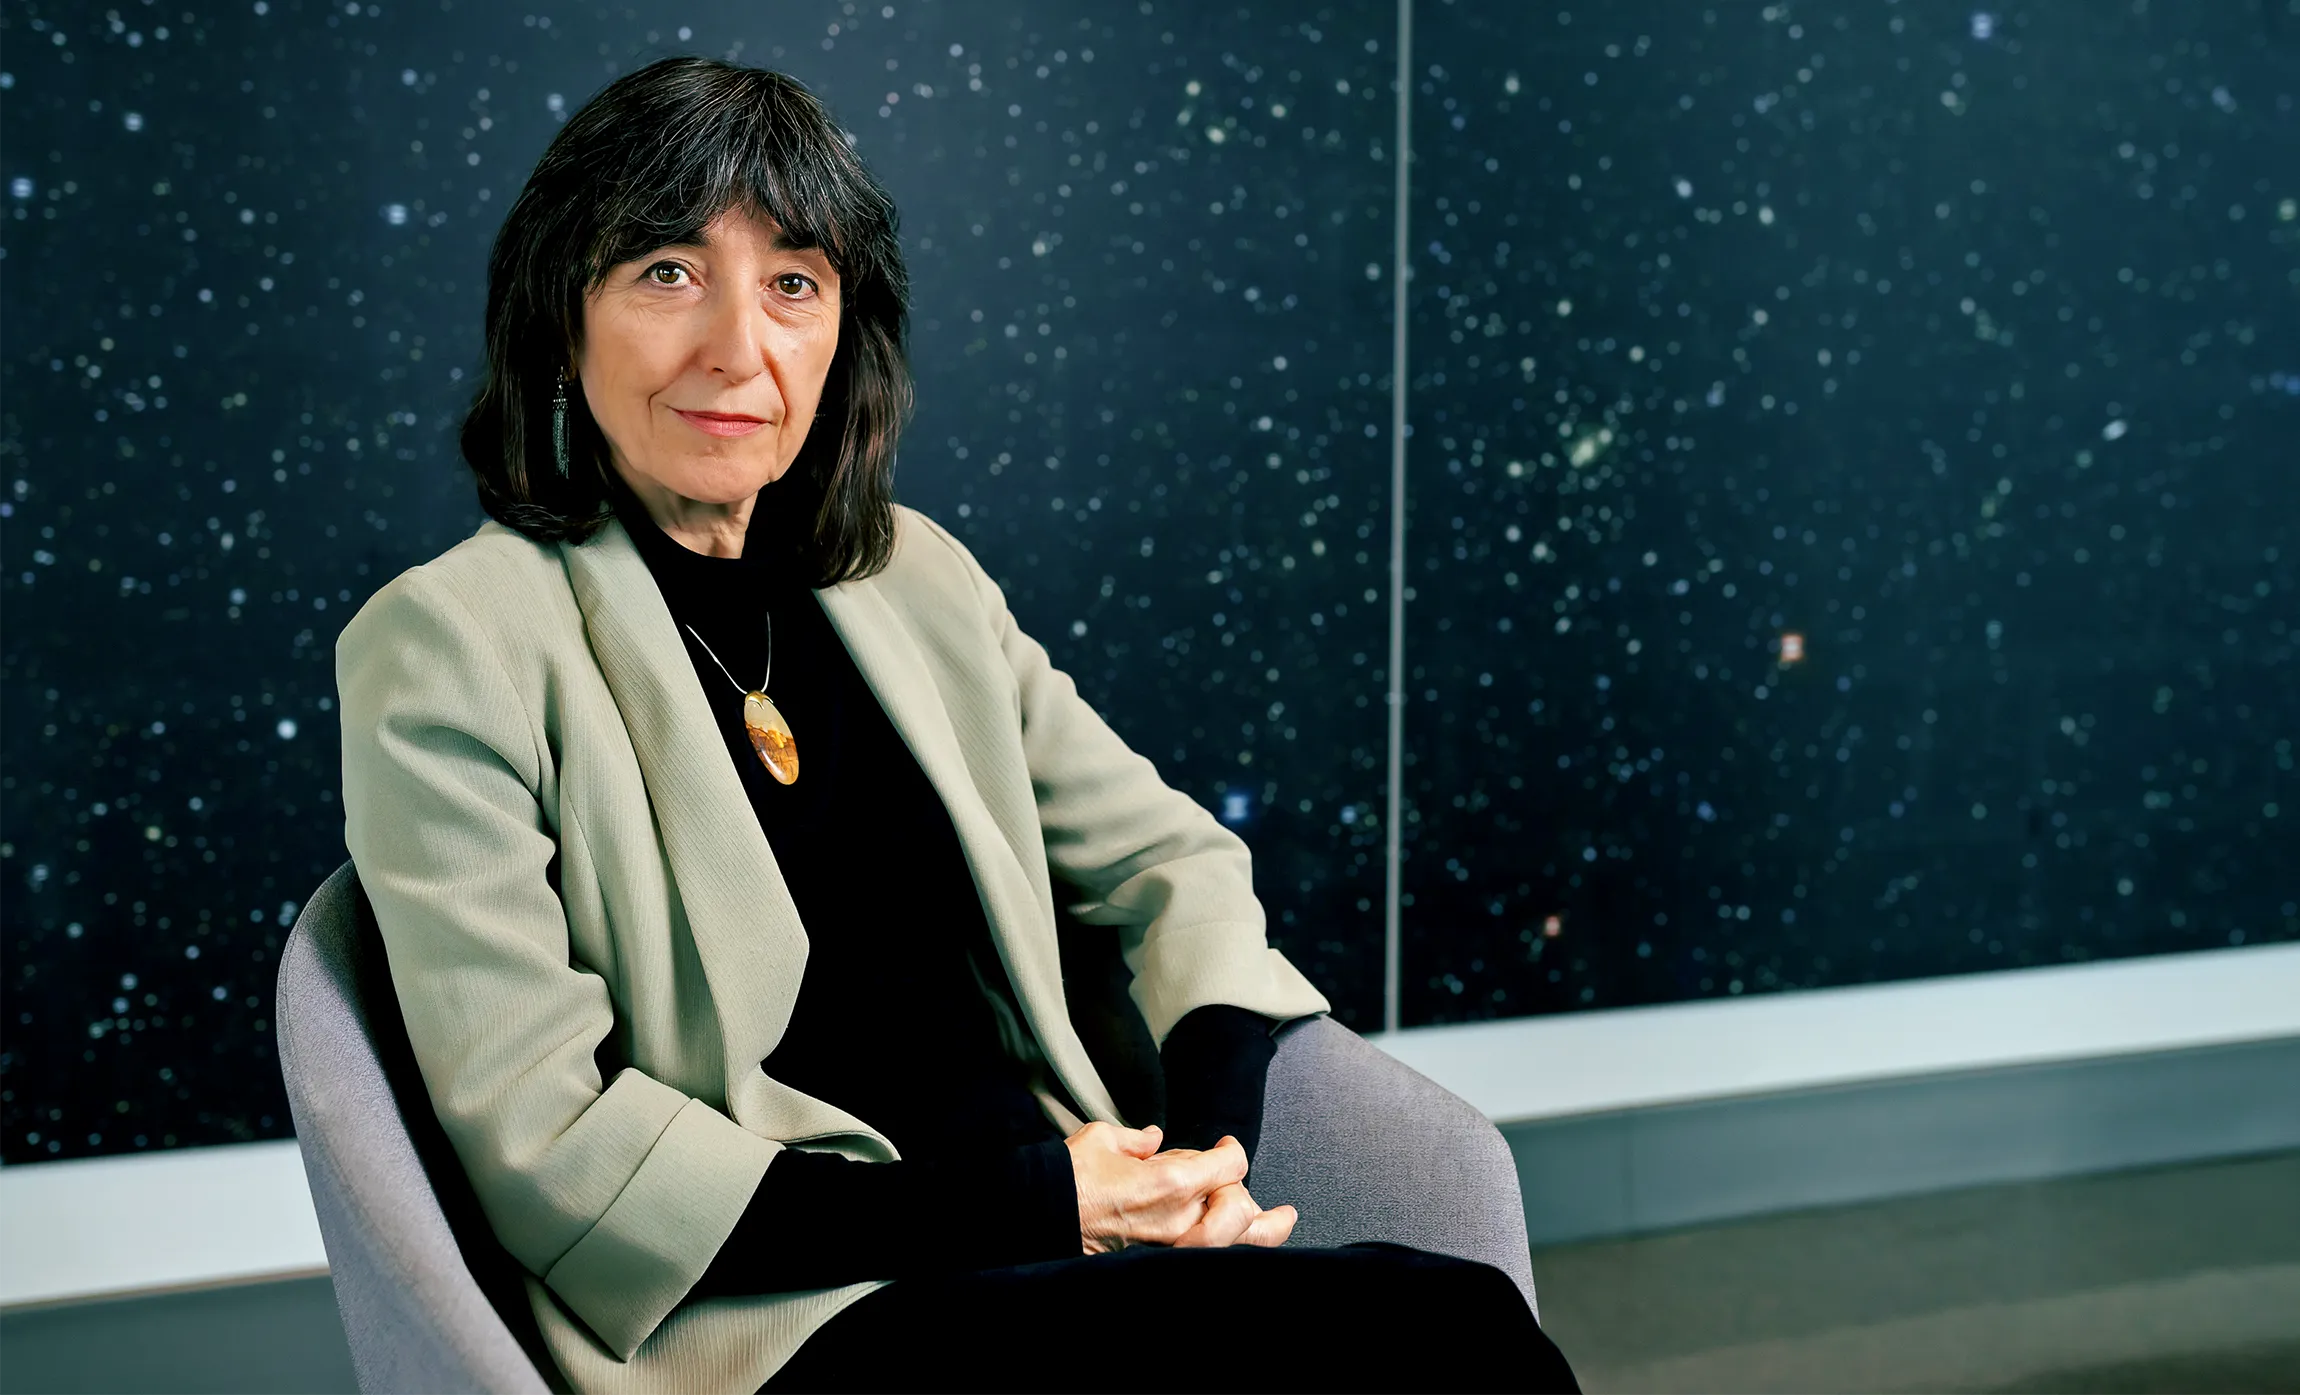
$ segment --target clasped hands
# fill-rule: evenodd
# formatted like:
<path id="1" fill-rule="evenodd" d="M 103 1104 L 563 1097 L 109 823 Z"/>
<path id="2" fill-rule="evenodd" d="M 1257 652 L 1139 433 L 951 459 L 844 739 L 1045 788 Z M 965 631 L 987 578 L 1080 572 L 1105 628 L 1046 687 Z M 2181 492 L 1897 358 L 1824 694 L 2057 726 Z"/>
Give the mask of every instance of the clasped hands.
<path id="1" fill-rule="evenodd" d="M 1076 1184 L 1083 1252 L 1095 1255 L 1142 1243 L 1187 1247 L 1220 1247 L 1236 1244 L 1278 1246 L 1289 1237 L 1298 1216 L 1291 1204 L 1262 1209 L 1242 1185 L 1249 1163 L 1241 1143 L 1226 1134 L 1212 1150 L 1158 1149 L 1164 1134 L 1157 1126 L 1131 1130 L 1098 1120 L 1066 1138 Z"/>

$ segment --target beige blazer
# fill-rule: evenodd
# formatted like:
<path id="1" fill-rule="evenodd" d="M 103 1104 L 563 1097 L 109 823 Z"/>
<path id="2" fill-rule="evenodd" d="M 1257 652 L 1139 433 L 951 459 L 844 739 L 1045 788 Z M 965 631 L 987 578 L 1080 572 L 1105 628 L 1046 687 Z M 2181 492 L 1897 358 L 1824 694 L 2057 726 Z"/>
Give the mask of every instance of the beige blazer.
<path id="1" fill-rule="evenodd" d="M 864 1161 L 897 1157 L 871 1124 L 764 1074 L 801 985 L 809 941 L 653 578 L 618 522 L 581 544 L 543 545 L 492 521 L 438 559 L 400 574 L 364 605 L 337 642 L 347 843 L 388 950 L 391 974 L 428 1092 L 496 1234 L 527 1271 L 527 1292 L 548 1347 L 578 1391 L 755 1391 L 819 1324 L 878 1285 L 683 1303 L 783 1147 L 827 1148 Z M 1267 942 L 1245 844 L 1122 742 L 1013 620 L 996 585 L 959 541 L 919 512 L 899 508 L 893 562 L 879 575 L 814 593 L 951 815 L 1041 1071 L 1089 1118 L 1119 1117 L 1067 1016 L 1049 872 L 1088 898 L 1069 909 L 1084 924 L 1117 927 L 1139 1006 L 1157 1040 L 1194 1006 L 1227 1002 L 1280 1019 L 1328 1010 L 1326 999 Z M 901 896 L 906 849 L 884 848 L 887 895 Z M 1050 1089 L 1049 1117 L 1078 1122 Z"/>

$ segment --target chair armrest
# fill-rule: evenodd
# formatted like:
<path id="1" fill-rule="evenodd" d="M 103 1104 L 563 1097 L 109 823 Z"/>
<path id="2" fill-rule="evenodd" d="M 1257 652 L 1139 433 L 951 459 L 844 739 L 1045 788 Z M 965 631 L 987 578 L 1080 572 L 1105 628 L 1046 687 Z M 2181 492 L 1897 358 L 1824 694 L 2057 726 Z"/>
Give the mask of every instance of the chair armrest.
<path id="1" fill-rule="evenodd" d="M 1514 1157 L 1498 1129 L 1472 1106 L 1327 1016 L 1300 1019 L 1281 1029 L 1268 1079 L 1262 1140 L 1248 1184 L 1262 1206 L 1293 1203 L 1301 1214 L 1291 1244 L 1317 1246 L 1381 1240 L 1490 1264 L 1516 1280 L 1531 1306 L 1537 1301 Z"/>

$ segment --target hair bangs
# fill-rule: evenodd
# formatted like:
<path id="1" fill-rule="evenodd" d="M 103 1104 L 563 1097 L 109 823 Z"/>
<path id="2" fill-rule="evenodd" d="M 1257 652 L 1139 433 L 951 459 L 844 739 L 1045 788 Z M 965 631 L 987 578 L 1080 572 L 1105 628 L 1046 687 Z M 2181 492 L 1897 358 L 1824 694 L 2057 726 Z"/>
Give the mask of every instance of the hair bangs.
<path id="1" fill-rule="evenodd" d="M 729 99 L 689 112 L 667 136 L 628 149 L 629 166 L 610 182 L 616 193 L 601 207 L 587 266 L 586 291 L 595 288 L 613 268 L 664 246 L 700 245 L 710 222 L 735 210 L 773 225 L 791 247 L 822 250 L 842 280 L 857 276 L 874 241 L 892 231 L 893 207 L 847 146 L 843 132 L 827 149 L 818 132 L 801 130 L 762 84 L 756 92 L 727 94 Z"/>

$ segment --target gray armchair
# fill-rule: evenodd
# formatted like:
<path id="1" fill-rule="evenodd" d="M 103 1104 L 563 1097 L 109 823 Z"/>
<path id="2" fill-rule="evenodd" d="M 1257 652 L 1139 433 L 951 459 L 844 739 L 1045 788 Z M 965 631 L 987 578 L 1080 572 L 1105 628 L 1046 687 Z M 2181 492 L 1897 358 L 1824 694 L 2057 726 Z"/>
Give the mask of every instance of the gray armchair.
<path id="1" fill-rule="evenodd" d="M 429 1104 L 400 1022 L 372 913 L 348 861 L 325 881 L 304 908 L 281 955 L 276 1016 L 280 1058 L 338 1302 L 361 1387 L 367 1391 L 544 1391 L 564 1387 L 532 1327 L 515 1262 L 497 1245 Z M 1500 1133 L 1471 1107 L 1328 1018 L 1294 1023 L 1280 1032 L 1252 1186 L 1264 1202 L 1292 1201 L 1302 1213 L 1292 1244 L 1386 1240 L 1486 1262 L 1511 1275 L 1532 1303 L 1534 1292 L 1515 1168 Z"/>

